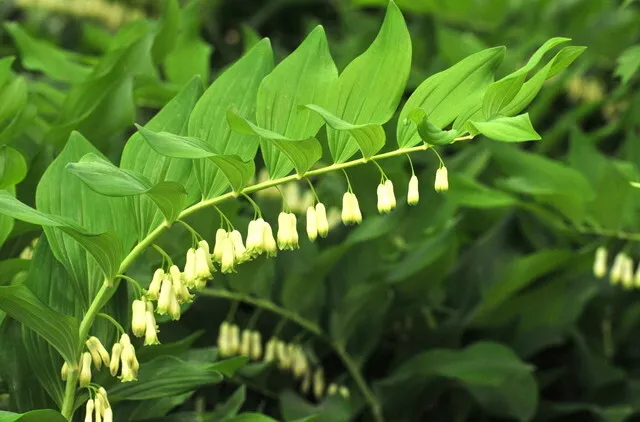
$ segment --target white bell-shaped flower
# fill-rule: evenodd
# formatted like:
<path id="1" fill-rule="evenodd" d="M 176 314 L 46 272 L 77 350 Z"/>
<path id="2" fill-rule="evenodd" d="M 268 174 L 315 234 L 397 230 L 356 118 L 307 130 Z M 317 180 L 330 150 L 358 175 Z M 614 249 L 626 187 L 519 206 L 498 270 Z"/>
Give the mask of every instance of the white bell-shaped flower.
<path id="1" fill-rule="evenodd" d="M 84 352 L 81 358 L 80 373 L 78 381 L 81 388 L 87 387 L 91 382 L 92 375 L 91 371 L 92 357 L 89 352 Z"/>
<path id="2" fill-rule="evenodd" d="M 387 198 L 390 211 L 391 210 L 393 210 L 396 206 L 396 201 L 393 183 L 392 182 L 391 180 L 387 179 L 385 182 L 385 187 L 387 190 Z"/>
<path id="3" fill-rule="evenodd" d="M 165 273 L 163 269 L 160 268 L 155 271 L 151 282 L 148 287 L 146 296 L 151 300 L 158 300 L 159 295 L 162 283 L 162 281 L 165 277 Z"/>
<path id="4" fill-rule="evenodd" d="M 408 187 L 407 203 L 412 206 L 418 204 L 419 200 L 419 185 L 417 176 L 414 173 L 410 179 Z"/>
<path id="5" fill-rule="evenodd" d="M 174 294 L 179 304 L 191 302 L 193 298 L 185 284 L 185 280 L 183 275 L 179 269 L 176 265 L 172 265 L 169 270 L 172 282 Z"/>
<path id="6" fill-rule="evenodd" d="M 317 224 L 317 232 L 322 238 L 326 238 L 328 236 L 329 228 L 329 224 L 328 220 L 325 206 L 321 203 L 317 203 L 315 207 Z"/>
<path id="7" fill-rule="evenodd" d="M 257 218 L 259 219 L 250 221 L 248 227 L 247 231 L 246 244 L 246 254 L 252 258 L 256 257 L 263 253 L 265 248 L 264 241 L 264 228 L 263 230 L 264 220 L 261 218 Z"/>
<path id="8" fill-rule="evenodd" d="M 94 401 L 93 399 L 89 399 L 86 404 L 85 411 L 85 417 L 84 421 L 87 422 L 93 422 L 93 417 L 95 406 Z"/>
<path id="9" fill-rule="evenodd" d="M 166 276 L 163 280 L 157 304 L 157 313 L 160 315 L 165 315 L 169 312 L 169 308 L 173 299 L 175 298 L 172 281 Z"/>
<path id="10" fill-rule="evenodd" d="M 593 269 L 593 273 L 595 277 L 600 278 L 605 277 L 607 270 L 607 249 L 602 246 L 597 248 L 595 255 Z"/>
<path id="11" fill-rule="evenodd" d="M 262 340 L 261 335 L 259 331 L 256 330 L 251 333 L 251 342 L 250 355 L 251 359 L 255 360 L 259 360 L 262 356 Z"/>
<path id="12" fill-rule="evenodd" d="M 145 313 L 146 324 L 144 346 L 151 345 L 160 344 L 160 342 L 157 335 L 158 331 L 158 327 L 156 323 L 155 318 L 153 311 L 153 306 L 149 301 L 147 304 L 147 309 Z M 152 307 L 149 310 L 149 305 Z"/>
<path id="13" fill-rule="evenodd" d="M 184 268 L 183 273 L 183 277 L 185 286 L 189 288 L 194 288 L 196 281 L 196 252 L 194 248 L 189 248 L 186 255 L 186 259 Z"/>
<path id="14" fill-rule="evenodd" d="M 316 212 L 315 207 L 311 206 L 307 208 L 306 215 L 306 229 L 308 237 L 311 242 L 315 241 L 318 235 L 318 228 L 316 216 Z"/>
<path id="15" fill-rule="evenodd" d="M 246 357 L 250 357 L 251 351 L 251 331 L 247 329 L 246 329 L 242 331 L 240 347 L 239 354 L 242 356 Z"/>
<path id="16" fill-rule="evenodd" d="M 442 165 L 436 172 L 434 187 L 437 192 L 441 192 L 449 190 L 448 175 L 448 171 L 446 167 Z"/>
<path id="17" fill-rule="evenodd" d="M 228 233 L 224 229 L 220 228 L 216 232 L 214 248 L 213 253 L 213 260 L 218 263 L 222 263 L 224 248 L 225 240 L 228 236 Z"/>
<path id="18" fill-rule="evenodd" d="M 221 264 L 221 272 L 226 274 L 235 272 L 235 261 L 234 246 L 231 237 L 226 237 L 223 242 L 223 250 Z"/>
<path id="19" fill-rule="evenodd" d="M 229 236 L 233 244 L 234 258 L 235 262 L 240 263 L 245 262 L 247 259 L 246 249 L 244 245 L 241 233 L 237 230 L 233 230 Z"/>
<path id="20" fill-rule="evenodd" d="M 134 300 L 132 303 L 132 331 L 135 337 L 141 337 L 145 335 L 146 329 L 146 303 L 141 300 Z"/>
<path id="21" fill-rule="evenodd" d="M 379 212 L 383 214 L 390 212 L 391 208 L 389 197 L 389 192 L 386 186 L 382 183 L 377 186 L 377 207 Z"/>
<path id="22" fill-rule="evenodd" d="M 118 342 L 112 346 L 111 358 L 109 366 L 111 375 L 115 377 L 120 369 L 120 363 L 123 346 Z"/>
<path id="23" fill-rule="evenodd" d="M 268 257 L 275 257 L 277 254 L 277 244 L 273 234 L 272 226 L 267 222 L 263 222 L 263 232 L 264 248 L 266 253 Z"/>

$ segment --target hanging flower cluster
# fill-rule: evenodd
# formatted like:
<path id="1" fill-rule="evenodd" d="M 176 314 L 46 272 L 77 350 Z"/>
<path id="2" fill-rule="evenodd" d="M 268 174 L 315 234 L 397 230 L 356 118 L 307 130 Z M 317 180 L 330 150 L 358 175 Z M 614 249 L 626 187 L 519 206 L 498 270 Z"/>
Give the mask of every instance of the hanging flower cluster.
<path id="1" fill-rule="evenodd" d="M 609 272 L 609 280 L 612 285 L 616 285 L 621 284 L 624 289 L 640 288 L 640 264 L 634 272 L 634 264 L 632 258 L 628 256 L 625 252 L 619 252 L 614 258 L 612 265 Z M 608 253 L 606 248 L 602 246 L 596 250 L 593 266 L 593 274 L 598 278 L 602 278 L 606 276 L 608 269 Z"/>
<path id="2" fill-rule="evenodd" d="M 85 422 L 93 422 L 94 420 L 97 422 L 113 422 L 113 414 L 112 409 L 108 400 L 107 393 L 103 387 L 99 387 L 95 392 L 95 396 L 87 401 L 85 409 Z"/>
<path id="3" fill-rule="evenodd" d="M 334 382 L 326 388 L 324 372 L 321 367 L 313 369 L 309 359 L 301 345 L 294 343 L 287 343 L 274 336 L 269 339 L 263 349 L 262 336 L 259 331 L 246 329 L 241 332 L 237 325 L 224 321 L 219 328 L 217 343 L 221 357 L 245 356 L 255 361 L 262 359 L 264 362 L 274 364 L 282 371 L 290 374 L 300 382 L 300 390 L 304 395 L 312 392 L 314 397 L 318 400 L 322 399 L 325 395 L 339 394 L 345 398 L 349 398 L 349 389 Z"/>

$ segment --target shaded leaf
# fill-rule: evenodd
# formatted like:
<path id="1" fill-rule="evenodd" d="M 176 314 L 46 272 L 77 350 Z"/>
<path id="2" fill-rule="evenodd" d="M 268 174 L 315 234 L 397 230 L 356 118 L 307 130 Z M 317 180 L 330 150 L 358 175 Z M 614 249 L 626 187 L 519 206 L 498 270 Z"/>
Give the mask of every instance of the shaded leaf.
<path id="1" fill-rule="evenodd" d="M 17 184 L 23 180 L 27 173 L 27 164 L 22 154 L 13 148 L 4 145 L 0 145 L 0 190 Z"/>
<path id="2" fill-rule="evenodd" d="M 72 317 L 62 315 L 43 304 L 25 285 L 14 285 L 12 286 L 0 287 L 0 308 L 13 318 L 33 330 L 41 336 L 58 351 L 67 362 L 75 362 L 78 345 L 78 334 L 79 325 L 77 320 Z"/>
<path id="3" fill-rule="evenodd" d="M 292 139 L 266 129 L 260 127 L 252 123 L 248 120 L 237 114 L 236 110 L 230 109 L 227 115 L 227 120 L 230 126 L 234 131 L 245 134 L 254 134 L 258 136 L 262 139 L 271 143 L 291 161 L 296 169 L 299 175 L 306 173 L 322 156 L 322 148 L 319 142 L 315 138 L 299 139 Z M 273 177 L 277 173 L 269 174 Z"/>
<path id="4" fill-rule="evenodd" d="M 71 163 L 67 165 L 68 169 L 92 189 L 102 195 L 120 197 L 133 196 L 146 194 L 150 197 L 162 212 L 168 222 L 173 222 L 184 208 L 187 197 L 187 193 L 184 187 L 175 182 L 161 182 L 155 185 L 143 176 L 132 171 L 120 169 L 111 163 L 93 153 L 89 153 L 81 158 L 78 163 Z"/>
<path id="5" fill-rule="evenodd" d="M 66 422 L 66 420 L 58 411 L 47 409 L 45 410 L 35 410 L 21 414 L 17 414 L 10 412 L 0 411 L 0 422 L 40 422 L 44 421 L 49 422 Z"/>
<path id="6" fill-rule="evenodd" d="M 419 135 L 423 142 L 432 145 L 444 145 L 452 143 L 458 135 L 458 131 L 454 129 L 444 131 L 428 120 L 426 113 L 423 109 L 417 108 L 408 114 L 407 119 L 415 124 Z"/>
<path id="7" fill-rule="evenodd" d="M 615 71 L 615 75 L 621 78 L 623 84 L 626 84 L 640 68 L 640 45 L 634 45 L 625 50 L 622 54 L 618 59 L 617 66 Z"/>
<path id="8" fill-rule="evenodd" d="M 157 133 L 136 124 L 139 132 L 151 146 L 155 150 L 159 153 L 176 158 L 202 159 L 206 158 L 213 162 L 225 176 L 234 191 L 239 192 L 249 183 L 255 171 L 255 165 L 253 161 L 244 161 L 239 157 L 235 155 L 223 155 L 215 152 L 210 145 L 196 138 L 180 136 L 165 132 L 161 132 Z"/>
<path id="9" fill-rule="evenodd" d="M 386 136 L 384 130 L 381 125 L 375 124 L 369 124 L 353 125 L 335 116 L 326 110 L 319 106 L 314 104 L 308 104 L 305 107 L 318 113 L 333 130 L 340 131 L 347 131 L 357 143 L 360 150 L 364 158 L 369 158 L 377 153 L 384 145 L 386 140 Z"/>

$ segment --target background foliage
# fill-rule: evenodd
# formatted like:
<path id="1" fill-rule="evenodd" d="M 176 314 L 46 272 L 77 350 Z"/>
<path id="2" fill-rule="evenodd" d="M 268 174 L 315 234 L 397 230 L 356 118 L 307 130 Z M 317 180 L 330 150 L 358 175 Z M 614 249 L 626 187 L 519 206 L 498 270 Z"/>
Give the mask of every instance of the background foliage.
<path id="1" fill-rule="evenodd" d="M 272 260 L 255 261 L 197 300 L 179 322 L 161 324 L 163 344 L 139 354 L 147 375 L 136 385 L 121 384 L 109 390 L 120 421 L 260 420 L 254 411 L 285 421 L 318 414 L 318 421 L 371 420 L 371 404 L 360 383 L 371 385 L 373 398 L 389 421 L 589 420 L 610 422 L 630 420 L 640 411 L 637 331 L 640 321 L 636 289 L 623 290 L 591 275 L 593 253 L 600 244 L 640 259 L 639 193 L 628 182 L 640 180 L 640 77 L 640 5 L 633 1 L 583 0 L 413 1 L 399 1 L 413 39 L 412 65 L 404 101 L 423 79 L 486 47 L 508 46 L 499 76 L 521 66 L 549 37 L 564 36 L 588 48 L 569 70 L 547 81 L 528 111 L 541 139 L 535 143 L 508 145 L 483 139 L 441 149 L 450 174 L 450 191 L 439 195 L 431 189 L 438 158 L 428 153 L 412 157 L 421 182 L 421 203 L 412 209 L 403 205 L 390 215 L 376 216 L 372 184 L 379 176 L 374 166 L 357 167 L 348 173 L 366 218 L 359 228 L 333 228 L 328 238 Z M 357 0 L 352 2 L 300 0 L 192 1 L 172 10 L 155 1 L 106 2 L 99 13 L 37 7 L 28 1 L 1 2 L 0 58 L 0 188 L 42 211 L 66 216 L 96 232 L 118 223 L 127 234 L 121 255 L 137 241 L 134 234 L 156 225 L 163 218 L 146 196 L 137 201 L 135 219 L 121 218 L 125 198 L 106 198 L 87 189 L 65 166 L 92 151 L 135 171 L 140 154 L 158 169 L 154 183 L 167 174 L 182 182 L 189 171 L 174 160 L 170 167 L 135 134 L 134 121 L 153 129 L 187 134 L 187 119 L 170 108 L 196 103 L 205 88 L 192 77 L 199 74 L 205 87 L 263 36 L 270 37 L 278 62 L 300 44 L 317 23 L 324 25 L 337 68 L 341 70 L 370 44 L 379 28 L 387 1 Z M 25 284 L 42 301 L 65 315 L 80 316 L 100 286 L 99 269 L 89 259 L 58 262 L 51 251 L 79 247 L 53 228 L 47 242 L 37 226 L 0 216 L 0 286 Z M 350 387 L 349 400 L 336 395 L 320 400 L 303 393 L 290 375 L 261 363 L 251 363 L 222 383 L 214 371 L 218 326 L 231 312 L 240 328 L 253 324 L 266 338 L 277 331 L 282 339 L 301 341 L 330 381 Z M 42 338 L 0 312 L 1 408 L 14 412 L 59 407 L 64 388 L 57 375 L 62 359 Z M 338 207 L 345 183 L 338 174 L 317 179 L 317 192 L 329 208 Z M 187 231 L 171 230 L 158 241 L 179 263 L 191 239 Z M 145 283 L 159 263 L 157 254 L 146 252 L 128 272 Z M 410 173 L 405 159 L 385 160 L 384 169 L 397 186 L 406 186 Z M 211 239 L 219 224 L 216 212 L 196 214 L 187 221 Z M 253 212 L 241 202 L 224 205 L 224 212 L 244 227 Z M 126 323 L 129 299 L 123 287 L 108 312 Z M 263 212 L 275 219 L 280 199 L 263 195 L 259 199 Z M 219 175 L 206 166 L 198 171 L 211 182 L 213 196 Z M 109 325 L 101 322 L 96 335 L 104 339 L 114 335 Z M 49 199 L 63 192 L 65 200 L 56 205 Z M 79 202 L 101 205 L 84 209 L 74 205 Z M 217 93 L 212 102 L 237 93 Z M 0 421 L 13 420 L 0 411 Z M 41 238 L 32 253 L 32 241 Z"/>

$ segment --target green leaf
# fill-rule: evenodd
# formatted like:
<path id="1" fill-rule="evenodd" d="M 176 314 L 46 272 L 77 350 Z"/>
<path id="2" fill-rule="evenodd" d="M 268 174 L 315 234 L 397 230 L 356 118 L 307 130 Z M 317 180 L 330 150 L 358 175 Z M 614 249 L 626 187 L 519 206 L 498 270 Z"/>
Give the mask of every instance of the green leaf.
<path id="1" fill-rule="evenodd" d="M 227 359 L 214 363 L 209 367 L 219 372 L 225 376 L 229 378 L 234 376 L 235 372 L 243 368 L 248 362 L 248 358 L 244 357 L 236 357 Z"/>
<path id="2" fill-rule="evenodd" d="M 426 79 L 414 92 L 407 101 L 400 114 L 397 129 L 397 137 L 398 145 L 403 148 L 415 146 L 422 141 L 415 126 L 407 123 L 410 114 L 416 109 L 422 109 L 428 117 L 432 124 L 441 129 L 446 127 L 456 120 L 453 129 L 458 130 L 462 129 L 467 120 L 475 111 L 479 110 L 482 102 L 482 97 L 486 88 L 494 80 L 494 74 L 501 62 L 505 51 L 505 47 L 496 47 L 479 52 L 468 57 L 451 67 Z"/>
<path id="3" fill-rule="evenodd" d="M 292 139 L 275 132 L 259 127 L 238 114 L 235 109 L 229 109 L 227 116 L 227 120 L 231 129 L 239 133 L 246 134 L 253 134 L 259 136 L 262 140 L 270 142 L 292 162 L 298 174 L 301 175 L 305 174 L 316 162 L 322 158 L 322 147 L 316 138 L 299 139 Z M 272 178 L 277 175 L 281 175 L 281 173 L 269 173 Z"/>
<path id="4" fill-rule="evenodd" d="M 517 199 L 505 192 L 491 188 L 477 182 L 470 177 L 460 173 L 450 173 L 449 176 L 450 189 L 446 194 L 447 199 L 452 201 L 457 204 L 462 206 L 481 209 L 513 206 L 519 203 Z"/>
<path id="5" fill-rule="evenodd" d="M 447 350 L 439 349 L 426 351 L 406 361 L 394 372 L 392 376 L 381 383 L 385 390 L 406 388 L 411 384 L 414 389 L 418 385 L 423 386 L 434 377 L 448 378 L 464 387 L 487 412 L 497 416 L 514 418 L 520 421 L 529 421 L 535 413 L 538 402 L 538 389 L 532 372 L 533 368 L 521 361 L 511 349 L 497 343 L 479 342 L 461 350 Z M 393 395 L 400 394 L 401 389 Z"/>
<path id="6" fill-rule="evenodd" d="M 257 99 L 256 120 L 257 126 L 280 136 L 284 139 L 309 139 L 315 136 L 323 123 L 321 117 L 300 106 L 311 103 L 330 108 L 335 101 L 335 91 L 338 80 L 338 71 L 331 57 L 324 29 L 317 25 L 296 50 L 283 60 L 260 84 Z M 272 179 L 283 177 L 295 167 L 300 174 L 300 167 L 280 145 L 271 142 L 275 137 L 262 137 L 261 148 L 266 167 Z"/>
<path id="7" fill-rule="evenodd" d="M 43 213 L 26 205 L 18 200 L 7 192 L 0 191 L 0 213 L 11 217 L 17 219 L 46 227 L 56 228 L 69 235 L 84 247 L 87 252 L 94 258 L 104 273 L 105 277 L 111 278 L 116 275 L 119 264 L 119 243 L 114 234 L 110 233 L 95 234 L 88 231 L 82 227 L 63 217 L 50 214 Z"/>
<path id="8" fill-rule="evenodd" d="M 67 362 L 76 362 L 76 354 L 78 347 L 78 334 L 79 324 L 75 318 L 60 314 L 45 305 L 24 285 L 14 285 L 12 286 L 0 287 L 0 309 L 4 310 L 8 315 L 17 320 L 40 335 L 59 352 Z"/>
<path id="9" fill-rule="evenodd" d="M 200 362 L 185 361 L 173 356 L 161 356 L 141 366 L 137 382 L 120 383 L 108 390 L 110 400 L 114 401 L 129 400 L 145 400 L 184 393 L 205 385 L 219 383 L 223 378 L 219 371 L 213 369 L 211 364 Z"/>
<path id="10" fill-rule="evenodd" d="M 547 41 L 534 53 L 525 66 L 488 86 L 483 99 L 482 111 L 485 119 L 488 119 L 501 113 L 503 109 L 514 99 L 522 87 L 529 72 L 541 61 L 544 54 L 559 44 L 570 41 L 569 38 L 556 37 Z"/>
<path id="11" fill-rule="evenodd" d="M 0 145 L 0 190 L 17 184 L 23 180 L 27 173 L 27 164 L 21 153 L 14 149 L 5 145 Z"/>
<path id="12" fill-rule="evenodd" d="M 252 119 L 255 115 L 257 94 L 260 83 L 273 67 L 273 54 L 268 39 L 264 39 L 251 49 L 248 53 L 216 79 L 203 95 L 196 105 L 189 119 L 188 130 L 188 135 L 203 140 L 215 151 L 225 154 L 238 156 L 244 161 L 254 160 L 260 140 L 254 134 L 248 135 L 233 132 L 229 126 L 226 117 L 228 108 L 235 105 L 241 114 Z M 195 172 L 202 190 L 203 198 L 215 197 L 225 191 L 228 185 L 225 177 L 215 165 L 205 160 L 194 162 Z"/>
<path id="13" fill-rule="evenodd" d="M 640 45 L 634 45 L 625 50 L 618 59 L 615 75 L 621 78 L 623 84 L 627 84 L 633 76 L 640 68 Z"/>
<path id="14" fill-rule="evenodd" d="M 164 61 L 164 69 L 167 76 L 170 81 L 178 84 L 185 84 L 196 75 L 200 76 L 202 80 L 206 82 L 210 79 L 210 65 L 209 60 L 212 53 L 213 49 L 210 45 L 203 41 L 200 35 L 201 27 L 201 2 L 198 0 L 191 0 L 183 9 L 179 20 L 180 24 L 180 31 L 175 42 L 175 46 L 171 52 L 167 55 Z"/>
<path id="15" fill-rule="evenodd" d="M 135 107 L 133 95 L 134 78 L 141 76 L 156 76 L 157 72 L 151 58 L 151 48 L 153 40 L 153 33 L 147 20 L 138 20 L 129 25 L 114 38 L 110 49 L 94 67 L 92 73 L 80 83 L 73 86 L 65 97 L 54 125 L 47 135 L 47 139 L 62 146 L 73 130 L 85 134 L 90 134 L 96 145 L 106 145 L 112 136 L 128 128 L 134 123 Z"/>
<path id="16" fill-rule="evenodd" d="M 255 165 L 253 161 L 244 161 L 236 155 L 223 155 L 215 152 L 210 145 L 196 138 L 180 136 L 164 132 L 157 133 L 136 124 L 139 132 L 152 148 L 161 154 L 176 158 L 201 159 L 208 159 L 215 164 L 224 175 L 235 192 L 241 191 L 249 182 L 255 171 Z"/>
<path id="17" fill-rule="evenodd" d="M 490 143 L 492 156 L 506 175 L 506 179 L 498 179 L 497 183 L 502 187 L 515 192 L 531 195 L 540 202 L 549 204 L 573 220 L 581 220 L 584 216 L 587 203 L 595 198 L 595 193 L 587 179 L 577 171 L 561 163 L 542 156 L 522 151 L 501 143 Z"/>
<path id="18" fill-rule="evenodd" d="M 42 72 L 51 78 L 58 81 L 74 83 L 80 82 L 86 78 L 91 71 L 89 67 L 79 64 L 79 56 L 61 49 L 50 42 L 33 38 L 26 32 L 22 28 L 18 23 L 11 22 L 5 24 L 5 27 L 14 40 L 20 52 L 20 59 L 23 66 L 29 70 Z"/>
<path id="19" fill-rule="evenodd" d="M 18 115 L 22 109 L 27 105 L 27 85 L 24 77 L 19 76 L 3 87 L 0 88 L 0 124 Z"/>
<path id="20" fill-rule="evenodd" d="M 485 122 L 469 121 L 468 126 L 471 132 L 479 133 L 493 140 L 507 142 L 521 142 L 541 139 L 540 135 L 536 132 L 531 123 L 528 113 L 513 117 L 499 117 Z"/>
<path id="21" fill-rule="evenodd" d="M 567 250 L 553 249 L 535 253 L 511 261 L 508 265 L 502 278 L 490 286 L 482 295 L 482 301 L 473 312 L 473 318 L 481 320 L 484 315 L 488 314 L 493 310 L 533 282 L 556 269 L 567 262 L 574 255 Z"/>
<path id="22" fill-rule="evenodd" d="M 103 195 L 117 197 L 135 196 L 145 194 L 157 205 L 169 223 L 174 222 L 186 205 L 187 193 L 184 187 L 175 182 L 161 182 L 155 185 L 143 176 L 132 171 L 120 169 L 111 163 L 93 153 L 89 153 L 81 158 L 78 163 L 68 163 L 67 168 L 93 190 Z"/>
<path id="23" fill-rule="evenodd" d="M 177 42 L 180 24 L 180 7 L 177 0 L 163 0 L 162 13 L 158 22 L 158 27 L 153 46 L 151 51 L 154 63 L 159 64 L 163 62 L 168 54 L 173 50 Z"/>
<path id="24" fill-rule="evenodd" d="M 346 422 L 352 419 L 352 410 L 349 405 L 349 402 L 338 395 L 331 395 L 326 397 L 316 404 L 311 402 L 290 390 L 281 393 L 279 397 L 280 401 L 279 405 L 282 416 L 285 421 L 292 422 Z"/>
<path id="25" fill-rule="evenodd" d="M 66 422 L 66 419 L 57 411 L 48 409 L 44 410 L 34 410 L 26 413 L 20 414 L 11 413 L 11 412 L 0 411 L 0 422 L 44 422 L 42 421 L 51 422 Z"/>
<path id="26" fill-rule="evenodd" d="M 340 131 L 347 131 L 357 143 L 359 148 L 362 153 L 364 158 L 369 158 L 377 153 L 384 145 L 386 140 L 386 136 L 384 130 L 381 125 L 375 124 L 371 124 L 353 125 L 335 116 L 320 106 L 313 104 L 308 104 L 305 107 L 319 114 L 331 128 Z"/>
<path id="27" fill-rule="evenodd" d="M 154 184 L 166 181 L 176 182 L 186 187 L 190 195 L 188 202 L 200 199 L 202 195 L 192 170 L 192 160 L 171 158 L 156 152 L 137 131 L 130 137 L 124 148 L 120 164 L 121 168 L 134 171 L 144 176 Z M 145 125 L 148 130 L 167 132 L 179 135 L 186 135 L 189 118 L 194 107 L 203 91 L 202 80 L 198 77 L 194 77 L 182 90 Z M 139 196 L 132 199 L 139 241 L 161 223 L 164 217 L 154 202 L 148 196 Z"/>
<path id="28" fill-rule="evenodd" d="M 458 131 L 454 129 L 450 130 L 443 130 L 438 127 L 429 120 L 426 113 L 423 109 L 419 108 L 413 110 L 407 115 L 407 119 L 415 124 L 419 135 L 423 142 L 432 145 L 446 145 L 454 142 L 455 139 L 458 135 Z"/>
<path id="29" fill-rule="evenodd" d="M 221 421 L 227 418 L 233 417 L 237 415 L 240 410 L 246 399 L 246 387 L 242 385 L 225 401 L 217 405 L 214 411 L 211 416 L 211 420 L 217 420 Z"/>
<path id="30" fill-rule="evenodd" d="M 0 245 L 1 247 L 11 233 L 13 229 L 14 225 L 14 219 L 6 215 L 0 214 Z M 4 191 L 10 195 L 15 197 L 15 187 L 11 187 Z M 1 324 L 1 317 L 0 322 Z"/>
<path id="31" fill-rule="evenodd" d="M 30 260 L 26 259 L 14 258 L 0 261 L 0 286 L 10 284 L 13 277 L 18 274 L 28 271 L 29 267 Z M 2 244 L 1 240 L 0 236 L 0 244 Z"/>
<path id="32" fill-rule="evenodd" d="M 4 57 L 0 59 L 0 87 L 4 86 L 4 85 L 12 74 L 11 69 L 12 65 L 15 60 L 15 56 L 7 56 L 9 57 Z"/>
<path id="33" fill-rule="evenodd" d="M 104 282 L 104 276 L 112 277 L 117 271 L 121 261 L 131 248 L 136 237 L 134 222 L 129 218 L 122 218 L 123 215 L 130 215 L 130 207 L 127 198 L 113 198 L 100 195 L 92 190 L 66 168 L 67 164 L 75 162 L 88 153 L 100 155 L 99 151 L 78 133 L 74 132 L 69 138 L 64 149 L 48 167 L 41 178 L 36 191 L 36 205 L 39 212 L 57 216 L 67 222 L 82 226 L 89 234 L 80 236 L 70 230 L 47 226 L 44 229 L 54 255 L 65 267 L 69 274 L 69 282 L 75 291 L 82 306 L 88 306 Z"/>
<path id="34" fill-rule="evenodd" d="M 277 422 L 276 420 L 270 417 L 257 413 L 245 413 L 225 419 L 224 422 Z"/>
<path id="35" fill-rule="evenodd" d="M 552 59 L 532 77 L 522 85 L 522 87 L 510 103 L 501 109 L 500 114 L 507 116 L 514 116 L 526 108 L 534 99 L 542 87 L 545 81 L 561 72 L 566 68 L 586 50 L 586 47 L 569 46 L 561 49 Z"/>
<path id="36" fill-rule="evenodd" d="M 376 38 L 367 50 L 348 65 L 339 77 L 336 107 L 329 110 L 337 117 L 354 125 L 369 124 L 382 125 L 391 119 L 403 94 L 410 70 L 412 49 L 410 36 L 402 14 L 394 2 L 390 0 L 383 24 Z M 352 140 L 349 132 L 339 131 L 328 127 L 327 131 L 330 150 L 335 163 L 346 162 L 358 149 L 357 141 Z"/>

